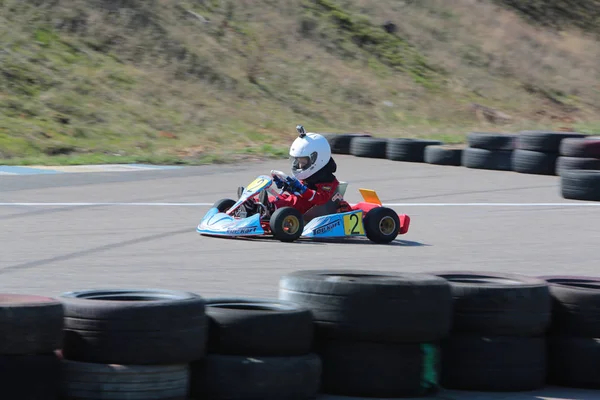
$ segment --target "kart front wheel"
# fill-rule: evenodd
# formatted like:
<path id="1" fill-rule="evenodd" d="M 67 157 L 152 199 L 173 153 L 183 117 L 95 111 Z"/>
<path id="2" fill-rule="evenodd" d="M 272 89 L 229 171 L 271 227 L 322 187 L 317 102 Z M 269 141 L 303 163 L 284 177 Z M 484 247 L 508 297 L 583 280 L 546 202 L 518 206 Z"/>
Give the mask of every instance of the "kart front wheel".
<path id="1" fill-rule="evenodd" d="M 363 221 L 367 238 L 376 243 L 388 243 L 394 240 L 398 235 L 400 228 L 400 221 L 396 212 L 390 208 L 384 207 L 377 207 L 370 210 L 365 216 Z"/>
<path id="2" fill-rule="evenodd" d="M 276 210 L 272 215 L 269 222 L 270 228 L 274 237 L 275 238 L 283 242 L 292 242 L 298 239 L 302 234 L 304 227 L 304 221 L 301 213 L 293 207 L 283 207 Z"/>
<path id="3" fill-rule="evenodd" d="M 236 202 L 235 200 L 229 199 L 223 199 L 216 201 L 212 206 L 217 208 L 219 212 L 225 212 L 233 206 Z"/>

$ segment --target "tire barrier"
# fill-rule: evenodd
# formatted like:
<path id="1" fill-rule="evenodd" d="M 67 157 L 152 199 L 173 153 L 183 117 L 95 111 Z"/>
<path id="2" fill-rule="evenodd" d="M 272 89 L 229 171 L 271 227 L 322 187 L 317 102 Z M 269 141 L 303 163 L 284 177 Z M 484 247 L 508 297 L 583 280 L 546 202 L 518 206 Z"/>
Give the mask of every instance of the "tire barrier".
<path id="1" fill-rule="evenodd" d="M 375 138 L 371 137 L 354 137 L 351 141 L 349 150 L 350 154 L 357 157 L 380 158 L 386 158 L 386 150 L 388 139 Z"/>
<path id="2" fill-rule="evenodd" d="M 467 141 L 468 147 L 463 150 L 462 154 L 461 165 L 468 168 L 505 171 L 512 171 L 512 154 L 515 139 L 514 135 L 508 134 L 480 132 L 472 132 L 467 135 Z"/>
<path id="3" fill-rule="evenodd" d="M 592 170 L 575 169 L 571 170 L 564 170 L 560 179 L 561 193 L 562 197 L 568 199 L 588 201 L 600 201 L 600 171 Z"/>
<path id="4" fill-rule="evenodd" d="M 492 150 L 468 147 L 463 150 L 462 157 L 462 166 L 467 168 L 506 171 L 512 171 L 512 151 L 502 150 Z"/>
<path id="5" fill-rule="evenodd" d="M 70 400 L 91 399 L 95 400 L 114 399 L 122 400 L 129 399 L 177 399 L 186 400 L 189 382 L 189 368 L 188 364 L 164 365 L 129 365 L 106 363 L 88 363 L 69 360 L 62 360 L 62 372 L 64 376 L 64 400 Z"/>
<path id="6" fill-rule="evenodd" d="M 55 399 L 59 396 L 61 381 L 60 360 L 55 352 L 62 347 L 63 325 L 64 318 L 63 307 L 59 301 L 51 298 L 30 295 L 10 294 L 0 294 L 0 379 L 2 390 L 2 398 L 11 399 Z"/>
<path id="7" fill-rule="evenodd" d="M 207 354 L 205 359 L 191 363 L 191 397 L 195 399 L 306 399 L 313 398 L 318 394 L 321 374 L 321 359 L 312 351 L 313 339 L 313 318 L 310 311 L 295 304 L 280 300 L 219 298 L 206 300 L 206 312 L 210 326 L 207 347 Z"/>
<path id="8" fill-rule="evenodd" d="M 551 154 L 558 154 L 561 142 L 565 139 L 572 138 L 584 138 L 588 135 L 574 132 L 563 132 L 541 131 L 520 131 L 517 136 L 517 144 L 516 148 L 526 150 L 546 153 Z"/>
<path id="9" fill-rule="evenodd" d="M 323 370 L 321 390 L 325 394 L 346 396 L 394 398 L 425 395 L 436 391 L 439 387 L 439 341 L 450 332 L 452 315 L 450 286 L 446 280 L 431 275 L 402 273 L 363 271 L 324 270 L 320 271 L 298 271 L 282 277 L 279 284 L 279 298 L 296 303 L 311 310 L 314 317 L 316 353 L 322 358 Z"/>
<path id="10" fill-rule="evenodd" d="M 557 161 L 556 174 L 561 176 L 563 170 L 581 169 L 586 170 L 600 170 L 600 138 L 568 138 L 561 141 L 559 148 L 559 156 Z"/>
<path id="11" fill-rule="evenodd" d="M 58 298 L 64 305 L 64 341 L 62 349 L 64 380 L 64 396 L 68 399 L 105 399 L 109 390 L 112 399 L 186 399 L 190 382 L 190 362 L 205 358 L 208 327 L 205 311 L 205 300 L 194 293 L 160 290 L 90 290 L 65 293 Z"/>
<path id="12" fill-rule="evenodd" d="M 452 166 L 462 166 L 462 154 L 464 150 L 464 146 L 442 145 L 428 145 L 424 151 L 424 162 L 430 164 Z"/>
<path id="13" fill-rule="evenodd" d="M 556 169 L 556 174 L 560 176 L 560 189 L 562 197 L 575 200 L 600 201 L 600 138 L 569 138 L 563 140 L 560 145 L 559 154 Z"/>
<path id="14" fill-rule="evenodd" d="M 517 136 L 515 134 L 505 133 L 479 132 L 470 132 L 467 136 L 467 141 L 468 147 L 488 150 L 501 151 L 511 151 L 515 149 Z"/>
<path id="15" fill-rule="evenodd" d="M 562 198 L 586 201 L 600 201 L 600 137 L 590 137 L 584 134 L 571 132 L 522 131 L 514 134 L 507 133 L 471 132 L 467 135 L 467 147 L 459 145 L 447 145 L 440 141 L 411 138 L 377 138 L 370 135 L 357 133 L 349 134 L 324 134 L 332 146 L 332 152 L 339 154 L 350 154 L 357 157 L 382 158 L 394 161 L 415 162 L 449 166 L 463 166 L 467 168 L 506 171 L 512 171 L 524 174 L 555 175 L 560 177 L 560 191 Z"/>
<path id="16" fill-rule="evenodd" d="M 229 298 L 205 299 L 193 293 L 164 290 L 94 290 L 66 293 L 55 299 L 24 295 L 0 294 L 0 368 L 3 393 L 6 398 L 46 400 L 109 399 L 239 400 L 244 399 L 313 399 L 322 394 L 356 397 L 387 398 L 424 397 L 444 389 L 492 392 L 525 392 L 549 385 L 600 390 L 600 370 L 596 366 L 600 351 L 600 278 L 563 276 L 530 277 L 525 275 L 476 271 L 441 271 L 425 273 L 400 273 L 385 271 L 339 270 L 301 270 L 284 275 L 279 282 L 277 299 Z"/>
<path id="17" fill-rule="evenodd" d="M 355 133 L 321 133 L 328 141 L 331 147 L 332 154 L 350 154 L 350 144 L 352 140 L 356 137 L 371 137 L 371 134 Z"/>
<path id="18" fill-rule="evenodd" d="M 554 305 L 554 314 L 548 334 L 549 347 L 548 376 L 548 382 L 553 385 L 581 388 L 600 389 L 600 371 L 597 367 L 597 361 L 600 354 L 600 345 L 597 338 L 600 337 L 600 279 L 592 277 L 566 276 L 545 276 L 541 278 L 548 282 Z"/>
<path id="19" fill-rule="evenodd" d="M 460 390 L 495 391 L 521 391 L 538 389 L 544 386 L 546 374 L 546 349 L 545 332 L 551 321 L 552 305 L 547 283 L 541 279 L 512 274 L 489 273 L 466 271 L 441 271 L 431 273 L 449 281 L 452 289 L 454 314 L 452 333 L 444 340 L 442 349 L 443 359 L 441 384 L 446 388 Z"/>
<path id="20" fill-rule="evenodd" d="M 443 143 L 439 141 L 432 140 L 405 138 L 392 138 L 388 140 L 386 150 L 386 158 L 389 160 L 411 162 L 424 162 L 424 152 L 427 147 L 433 145 L 442 145 Z"/>
<path id="21" fill-rule="evenodd" d="M 515 172 L 528 174 L 549 175 L 556 175 L 556 166 L 559 155 L 559 150 L 562 140 L 570 138 L 582 138 L 587 135 L 571 132 L 522 131 L 519 134 L 513 160 L 513 168 Z"/>
<path id="22" fill-rule="evenodd" d="M 569 170 L 600 170 L 600 159 L 592 158 L 561 156 L 559 156 L 556 163 L 556 175 L 562 176 L 564 171 Z"/>

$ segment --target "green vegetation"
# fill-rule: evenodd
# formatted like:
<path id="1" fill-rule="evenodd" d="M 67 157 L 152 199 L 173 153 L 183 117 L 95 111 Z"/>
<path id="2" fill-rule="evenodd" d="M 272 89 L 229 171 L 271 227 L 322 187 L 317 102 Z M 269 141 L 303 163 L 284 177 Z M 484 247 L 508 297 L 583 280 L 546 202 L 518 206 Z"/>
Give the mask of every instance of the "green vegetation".
<path id="1" fill-rule="evenodd" d="M 504 4 L 513 8 L 525 16 L 531 21 L 556 29 L 560 29 L 576 27 L 596 35 L 600 33 L 600 1 L 596 0 L 495 0 L 500 4 Z"/>
<path id="2" fill-rule="evenodd" d="M 520 17 L 513 9 L 519 1 L 504 1 L 510 7 L 498 7 L 493 0 L 479 2 L 431 0 L 397 2 L 393 0 L 120 0 L 66 0 L 40 1 L 0 0 L 0 164 L 62 164 L 110 162 L 204 163 L 285 156 L 299 122 L 312 131 L 339 132 L 367 132 L 379 136 L 433 137 L 448 142 L 460 142 L 469 130 L 508 131 L 540 128 L 578 130 L 595 134 L 600 127 L 599 42 L 576 31 L 554 32 Z M 397 26 L 390 34 L 381 26 L 389 20 Z M 567 20 L 571 14 L 558 10 Z"/>

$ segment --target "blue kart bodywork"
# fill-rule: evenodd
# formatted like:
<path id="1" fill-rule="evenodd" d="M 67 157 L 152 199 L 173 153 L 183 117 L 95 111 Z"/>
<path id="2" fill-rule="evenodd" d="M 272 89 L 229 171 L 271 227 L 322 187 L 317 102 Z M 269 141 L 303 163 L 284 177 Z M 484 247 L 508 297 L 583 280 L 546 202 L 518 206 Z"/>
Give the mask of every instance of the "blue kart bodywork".
<path id="1" fill-rule="evenodd" d="M 196 229 L 197 233 L 206 235 L 217 236 L 256 236 L 265 235 L 265 231 L 262 226 L 259 213 L 246 218 L 236 218 L 225 213 L 219 212 L 216 207 L 212 207 L 202 219 Z M 306 224 L 300 237 L 309 238 L 335 238 L 351 236 L 360 236 L 364 235 L 364 230 L 362 216 L 363 210 L 356 210 L 343 213 L 339 213 L 320 216 L 311 220 Z"/>
<path id="2" fill-rule="evenodd" d="M 345 203 L 347 207 L 341 211 L 338 207 L 338 203 L 332 201 L 328 204 L 314 207 L 303 215 L 302 232 L 297 238 L 337 238 L 361 236 L 366 236 L 366 228 L 363 217 L 374 208 L 384 208 L 373 190 L 359 189 L 365 201 L 354 205 L 350 205 L 344 201 L 343 197 L 347 183 L 341 182 L 334 196 L 335 200 Z M 272 176 L 260 175 L 246 187 L 237 201 L 229 200 L 233 204 L 222 212 L 215 206 L 211 207 L 198 224 L 196 230 L 200 235 L 233 237 L 270 235 L 271 228 L 268 221 L 263 221 L 261 212 L 247 217 L 236 215 L 236 211 L 247 200 L 265 190 L 274 197 L 281 193 L 274 188 Z M 402 214 L 396 223 L 394 235 L 406 233 L 410 220 L 408 216 Z M 394 219 L 399 217 L 392 210 L 386 209 L 394 214 Z M 382 218 L 391 218 L 382 215 Z"/>
<path id="3" fill-rule="evenodd" d="M 216 207 L 212 207 L 202 219 L 197 227 L 196 231 L 200 234 L 226 236 L 253 236 L 266 234 L 260 222 L 260 214 L 255 214 L 246 218 L 236 218 L 225 213 L 220 212 Z"/>

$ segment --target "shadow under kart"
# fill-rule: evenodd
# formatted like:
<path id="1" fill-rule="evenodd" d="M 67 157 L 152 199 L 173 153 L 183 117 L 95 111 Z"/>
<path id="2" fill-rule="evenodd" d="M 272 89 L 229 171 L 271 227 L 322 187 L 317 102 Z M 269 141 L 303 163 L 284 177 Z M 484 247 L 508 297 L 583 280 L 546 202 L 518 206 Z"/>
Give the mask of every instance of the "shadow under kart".
<path id="1" fill-rule="evenodd" d="M 313 207 L 304 214 L 291 207 L 283 207 L 276 210 L 267 221 L 264 217 L 265 210 L 261 203 L 257 201 L 258 206 L 262 208 L 261 212 L 246 217 L 242 204 L 249 199 L 257 197 L 261 192 L 266 191 L 273 196 L 281 194 L 284 190 L 277 192 L 271 176 L 260 175 L 246 187 L 237 201 L 230 199 L 217 200 L 201 220 L 196 229 L 197 233 L 208 236 L 245 237 L 270 236 L 282 242 L 292 242 L 301 238 L 312 239 L 346 238 L 363 236 L 375 243 L 390 243 L 399 235 L 407 234 L 411 218 L 405 214 L 398 214 L 393 209 L 383 206 L 375 191 L 367 189 L 358 189 L 364 200 L 353 205 L 343 199 L 348 182 L 341 182 L 330 201 L 325 204 Z M 288 176 L 279 171 L 271 171 L 272 175 L 279 175 L 284 181 Z"/>

